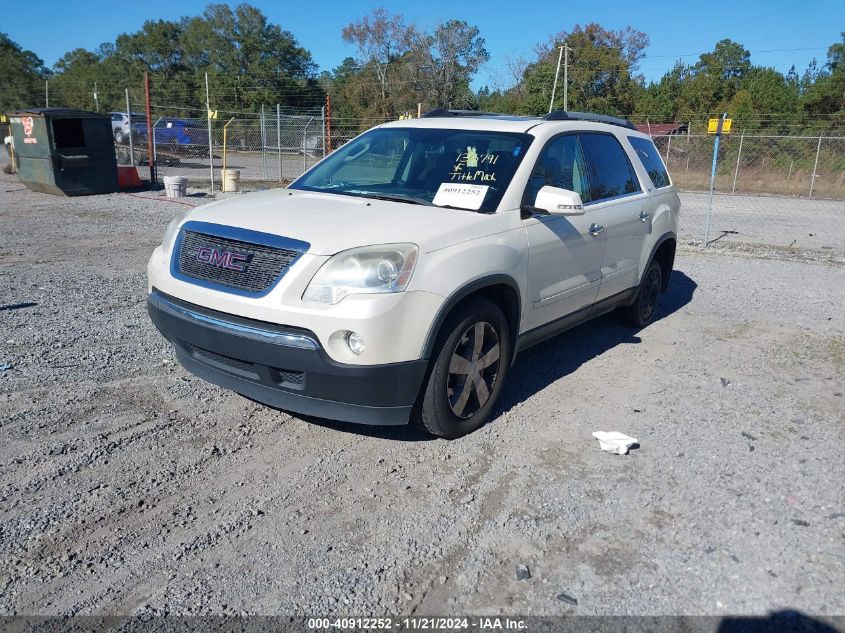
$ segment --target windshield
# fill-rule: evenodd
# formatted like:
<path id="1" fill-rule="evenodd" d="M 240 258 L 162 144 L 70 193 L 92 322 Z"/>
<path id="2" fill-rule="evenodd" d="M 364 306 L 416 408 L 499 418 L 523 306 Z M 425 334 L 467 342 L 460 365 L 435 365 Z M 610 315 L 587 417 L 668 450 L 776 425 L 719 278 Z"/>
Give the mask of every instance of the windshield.
<path id="1" fill-rule="evenodd" d="M 482 131 L 420 128 L 383 128 L 372 130 L 343 146 L 293 183 L 289 188 L 357 196 L 488 212 L 495 211 L 533 137 L 525 134 Z"/>

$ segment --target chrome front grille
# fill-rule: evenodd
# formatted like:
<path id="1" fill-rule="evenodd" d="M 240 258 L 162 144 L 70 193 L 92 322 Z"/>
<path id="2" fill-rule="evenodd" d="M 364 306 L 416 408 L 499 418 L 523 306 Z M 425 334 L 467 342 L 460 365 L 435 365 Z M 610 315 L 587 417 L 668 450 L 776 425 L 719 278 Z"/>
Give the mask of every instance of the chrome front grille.
<path id="1" fill-rule="evenodd" d="M 286 271 L 292 262 L 300 253 L 299 251 L 253 243 L 183 229 L 177 256 L 178 273 L 187 277 L 211 284 L 246 292 L 259 294 L 269 290 Z"/>

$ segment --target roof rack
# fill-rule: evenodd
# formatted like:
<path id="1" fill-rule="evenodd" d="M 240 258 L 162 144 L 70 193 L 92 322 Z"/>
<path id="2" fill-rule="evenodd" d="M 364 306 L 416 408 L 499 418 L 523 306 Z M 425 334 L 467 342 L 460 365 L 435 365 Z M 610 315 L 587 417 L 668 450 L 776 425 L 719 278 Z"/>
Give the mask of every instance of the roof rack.
<path id="1" fill-rule="evenodd" d="M 604 123 L 624 127 L 629 129 L 636 130 L 634 124 L 629 120 L 601 114 L 560 110 L 556 110 L 544 116 L 543 119 L 549 121 L 577 120 Z"/>
<path id="2" fill-rule="evenodd" d="M 459 110 L 438 108 L 429 111 L 423 114 L 421 118 L 450 117 L 469 117 L 492 116 L 508 116 L 501 113 L 469 110 Z"/>

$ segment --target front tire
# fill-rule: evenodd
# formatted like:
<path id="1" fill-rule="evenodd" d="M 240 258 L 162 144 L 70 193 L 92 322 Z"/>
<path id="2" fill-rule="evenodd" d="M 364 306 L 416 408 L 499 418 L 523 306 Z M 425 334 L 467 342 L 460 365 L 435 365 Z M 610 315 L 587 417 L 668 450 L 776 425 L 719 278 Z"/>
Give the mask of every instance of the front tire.
<path id="1" fill-rule="evenodd" d="M 500 308 L 488 299 L 476 299 L 463 304 L 447 319 L 435 344 L 437 352 L 422 393 L 412 415 L 415 422 L 433 435 L 448 439 L 455 439 L 476 430 L 488 420 L 498 399 L 511 358 L 511 347 L 507 322 Z"/>
<path id="2" fill-rule="evenodd" d="M 656 314 L 658 301 L 662 286 L 662 269 L 658 262 L 652 261 L 646 270 L 638 289 L 636 297 L 632 304 L 624 308 L 622 314 L 624 321 L 632 327 L 641 328 L 645 327 L 652 322 Z"/>

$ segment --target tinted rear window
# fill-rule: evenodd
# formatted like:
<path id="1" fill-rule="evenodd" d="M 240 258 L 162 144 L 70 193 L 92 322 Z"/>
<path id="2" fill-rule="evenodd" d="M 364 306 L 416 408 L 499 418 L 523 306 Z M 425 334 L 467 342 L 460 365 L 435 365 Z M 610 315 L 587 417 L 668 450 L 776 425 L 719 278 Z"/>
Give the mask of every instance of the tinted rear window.
<path id="1" fill-rule="evenodd" d="M 668 173 L 661 157 L 654 144 L 651 140 L 637 137 L 628 137 L 631 144 L 642 163 L 656 189 L 668 186 L 671 184 Z"/>
<path id="2" fill-rule="evenodd" d="M 592 202 L 620 196 L 641 191 L 636 175 L 619 141 L 612 134 L 590 133 L 580 133 L 579 137 L 591 171 L 591 184 Z"/>

